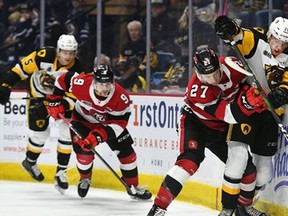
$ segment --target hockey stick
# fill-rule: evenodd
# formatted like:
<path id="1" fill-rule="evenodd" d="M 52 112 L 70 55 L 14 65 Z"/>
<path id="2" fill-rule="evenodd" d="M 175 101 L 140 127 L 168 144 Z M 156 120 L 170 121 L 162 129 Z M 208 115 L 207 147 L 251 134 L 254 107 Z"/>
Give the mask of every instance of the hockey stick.
<path id="1" fill-rule="evenodd" d="M 128 193 L 129 194 L 135 194 L 135 191 L 132 191 L 131 189 L 126 183 L 114 170 L 105 160 L 94 148 L 89 149 L 101 160 L 114 175 L 120 182 L 124 186 Z M 79 138 L 84 139 L 84 138 L 73 126 L 68 119 L 67 120 L 63 114 L 59 114 L 59 116 L 69 127 Z"/>
<path id="2" fill-rule="evenodd" d="M 12 97 L 8 99 L 11 100 L 32 100 L 41 99 L 39 98 L 25 97 Z"/>
<path id="3" fill-rule="evenodd" d="M 237 46 L 236 42 L 234 40 L 231 35 L 227 35 L 229 41 L 231 46 L 232 46 L 237 55 L 237 57 L 241 60 L 243 64 L 245 69 L 253 75 L 253 80 L 260 94 L 263 98 L 268 108 L 268 109 L 271 113 L 281 131 L 283 135 L 286 139 L 288 142 L 288 133 L 283 124 L 281 120 L 276 113 L 266 94 L 258 80 L 255 74 L 250 67 Z"/>
<path id="4" fill-rule="evenodd" d="M 235 70 L 245 75 L 249 76 L 253 76 L 254 75 L 250 72 L 249 72 L 241 67 L 234 61 L 232 61 L 230 57 L 226 57 L 225 60 L 226 64 Z"/>

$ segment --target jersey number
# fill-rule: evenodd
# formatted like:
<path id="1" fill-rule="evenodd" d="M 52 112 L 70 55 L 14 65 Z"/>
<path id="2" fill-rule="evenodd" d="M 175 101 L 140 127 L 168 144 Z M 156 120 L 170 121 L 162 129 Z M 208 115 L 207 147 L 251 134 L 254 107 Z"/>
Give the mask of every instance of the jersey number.
<path id="1" fill-rule="evenodd" d="M 125 94 L 121 94 L 120 97 L 124 102 L 125 104 L 129 103 L 129 100 Z"/>
<path id="2" fill-rule="evenodd" d="M 33 59 L 29 59 L 23 63 L 26 65 L 28 65 L 33 62 Z"/>
<path id="3" fill-rule="evenodd" d="M 208 86 L 200 85 L 202 86 L 196 85 L 192 85 L 190 93 L 190 97 L 195 97 L 199 96 L 197 94 L 201 94 L 199 95 L 200 98 L 204 98 L 206 97 L 206 93 L 208 89 Z M 200 86 L 200 90 L 199 88 Z"/>
<path id="4" fill-rule="evenodd" d="M 75 85 L 83 85 L 84 84 L 84 80 L 83 79 L 79 79 L 75 78 L 73 82 Z"/>

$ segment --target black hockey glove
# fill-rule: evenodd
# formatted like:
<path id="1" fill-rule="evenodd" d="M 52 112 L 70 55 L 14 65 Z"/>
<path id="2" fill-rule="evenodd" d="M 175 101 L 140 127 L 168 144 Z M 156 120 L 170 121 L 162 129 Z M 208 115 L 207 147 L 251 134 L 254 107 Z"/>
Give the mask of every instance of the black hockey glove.
<path id="1" fill-rule="evenodd" d="M 240 28 L 237 23 L 233 20 L 226 16 L 220 16 L 216 18 L 215 23 L 215 29 L 216 33 L 221 39 L 226 40 L 228 39 L 228 36 L 232 36 L 232 37 L 236 35 L 240 32 Z"/>
<path id="2" fill-rule="evenodd" d="M 284 72 L 284 69 L 277 66 L 271 66 L 265 70 L 267 81 L 270 89 L 272 90 L 279 86 L 282 80 Z"/>
<path id="3" fill-rule="evenodd" d="M 282 106 L 283 105 L 288 103 L 288 89 L 280 88 L 282 87 L 277 87 L 268 94 L 268 98 L 272 106 L 276 109 Z"/>
<path id="4" fill-rule="evenodd" d="M 11 92 L 11 86 L 7 85 L 9 84 L 3 83 L 0 87 L 0 104 L 5 105 L 9 100 L 9 99 Z"/>

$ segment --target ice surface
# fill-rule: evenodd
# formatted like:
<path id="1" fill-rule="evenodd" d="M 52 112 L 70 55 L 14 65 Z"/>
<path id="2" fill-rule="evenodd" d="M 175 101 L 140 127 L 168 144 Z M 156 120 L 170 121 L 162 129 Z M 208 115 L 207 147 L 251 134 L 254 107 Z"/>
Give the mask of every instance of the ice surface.
<path id="1" fill-rule="evenodd" d="M 85 198 L 78 197 L 76 186 L 70 186 L 65 195 L 61 195 L 54 187 L 52 184 L 6 181 L 0 181 L 0 215 L 3 216 L 100 216 L 146 216 L 154 202 L 152 200 L 143 202 L 141 201 L 132 200 L 126 193 L 117 191 L 91 188 Z M 174 201 L 168 208 L 167 216 L 215 216 L 219 214 L 218 211 L 211 210 L 211 209 L 182 202 Z"/>

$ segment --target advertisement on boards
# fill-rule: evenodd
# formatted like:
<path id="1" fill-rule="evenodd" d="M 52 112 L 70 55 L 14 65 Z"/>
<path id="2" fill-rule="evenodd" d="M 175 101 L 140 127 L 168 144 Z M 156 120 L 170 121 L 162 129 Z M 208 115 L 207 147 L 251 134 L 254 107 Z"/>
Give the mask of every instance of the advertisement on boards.
<path id="1" fill-rule="evenodd" d="M 274 203 L 277 203 L 288 208 L 288 142 L 280 131 L 279 129 L 278 144 L 278 149 L 272 161 L 273 166 L 272 173 L 272 178 L 268 185 L 266 186 L 265 190 L 261 192 L 261 196 L 265 199 L 270 201 Z M 283 123 L 285 129 L 288 130 L 288 113 L 286 112 L 284 116 Z M 288 110 L 288 105 L 286 105 L 286 110 Z M 275 194 L 272 197 L 271 194 Z"/>
<path id="2" fill-rule="evenodd" d="M 174 164 L 178 154 L 178 143 L 177 126 L 181 107 L 183 103 L 183 97 L 156 95 L 131 95 L 131 116 L 129 120 L 128 128 L 134 141 L 133 146 L 137 154 L 137 159 L 139 172 L 147 174 L 164 176 Z M 13 92 L 10 98 L 19 98 L 11 100 L 4 106 L 0 105 L 0 162 L 12 162 L 19 163 L 25 158 L 26 146 L 30 132 L 28 128 L 26 105 L 26 100 L 20 99 L 27 95 L 23 92 Z M 279 137 L 278 150 L 272 161 L 273 165 L 272 178 L 270 182 L 260 194 L 263 199 L 288 207 L 288 142 L 279 131 Z M 214 186 L 220 187 L 222 183 L 224 164 L 217 159 L 208 149 L 205 153 L 206 157 L 197 172 L 189 179 Z M 50 120 L 50 137 L 47 139 L 42 153 L 38 160 L 38 164 L 56 165 L 56 145 L 58 137 L 58 129 L 57 124 L 54 120 Z M 95 148 L 102 156 L 115 170 L 119 170 L 119 163 L 114 154 L 104 142 Z M 96 158 L 94 167 L 98 169 L 106 169 L 105 165 L 98 159 Z M 287 112 L 284 117 L 283 123 L 287 131 L 288 119 Z M 73 152 L 69 166 L 75 166 L 75 156 Z"/>

